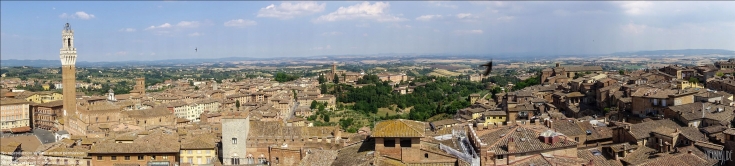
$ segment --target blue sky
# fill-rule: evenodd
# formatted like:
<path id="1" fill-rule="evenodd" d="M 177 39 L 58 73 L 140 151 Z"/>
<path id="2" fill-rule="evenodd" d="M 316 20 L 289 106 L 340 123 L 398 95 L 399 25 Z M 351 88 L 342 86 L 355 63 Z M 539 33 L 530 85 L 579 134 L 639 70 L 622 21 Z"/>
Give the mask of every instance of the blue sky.
<path id="1" fill-rule="evenodd" d="M 627 51 L 673 49 L 735 49 L 735 2 L 509 2 L 488 2 L 413 1 L 409 2 L 386 1 L 309 2 L 305 1 L 229 2 L 170 1 L 160 2 L 14 2 L 2 1 L 0 5 L 0 54 L 3 59 L 58 59 L 63 25 L 68 21 L 74 30 L 79 61 L 107 61 L 239 57 L 285 57 L 331 55 L 363 55 L 389 53 L 498 55 L 517 53 L 530 53 L 548 55 L 571 54 L 595 54 Z"/>

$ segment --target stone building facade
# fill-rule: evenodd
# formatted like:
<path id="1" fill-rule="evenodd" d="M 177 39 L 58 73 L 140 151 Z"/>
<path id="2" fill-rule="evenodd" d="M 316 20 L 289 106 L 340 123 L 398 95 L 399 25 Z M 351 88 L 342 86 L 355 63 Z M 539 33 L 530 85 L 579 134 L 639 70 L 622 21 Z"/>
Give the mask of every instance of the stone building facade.
<path id="1" fill-rule="evenodd" d="M 250 132 L 250 120 L 248 116 L 247 112 L 237 112 L 232 114 L 224 115 L 221 120 L 223 131 L 227 131 L 222 133 L 222 151 L 223 165 L 234 165 L 245 164 L 247 155 L 246 151 L 247 145 L 248 135 Z"/>

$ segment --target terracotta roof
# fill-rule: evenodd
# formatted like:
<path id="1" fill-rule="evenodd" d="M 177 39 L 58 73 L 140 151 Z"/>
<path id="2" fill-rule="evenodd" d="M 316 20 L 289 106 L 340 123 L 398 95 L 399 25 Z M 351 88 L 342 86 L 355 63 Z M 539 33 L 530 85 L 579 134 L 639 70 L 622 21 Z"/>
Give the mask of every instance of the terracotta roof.
<path id="1" fill-rule="evenodd" d="M 350 145 L 346 147 L 339 150 L 338 151 L 337 157 L 332 164 L 332 166 L 344 166 L 348 165 L 353 166 L 368 166 L 373 165 L 374 154 L 375 144 L 374 139 L 369 140 L 371 141 L 366 141 Z"/>
<path id="2" fill-rule="evenodd" d="M 482 114 L 486 115 L 495 116 L 499 116 L 503 115 L 502 116 L 506 115 L 506 112 L 502 111 L 487 111 Z"/>
<path id="3" fill-rule="evenodd" d="M 708 140 L 706 136 L 700 132 L 697 128 L 691 127 L 684 127 L 679 129 L 680 134 L 686 138 L 692 141 L 696 141 L 707 142 Z"/>
<path id="4" fill-rule="evenodd" d="M 674 106 L 669 106 L 669 109 L 677 113 L 681 116 L 682 120 L 687 121 L 695 120 L 705 118 L 719 121 L 721 122 L 726 121 L 728 122 L 733 119 L 733 111 L 735 111 L 735 108 L 729 106 L 710 103 L 695 102 L 695 103 L 686 104 Z M 718 112 L 718 109 L 722 109 L 722 111 Z M 707 108 L 711 108 L 708 111 Z"/>
<path id="5" fill-rule="evenodd" d="M 613 134 L 612 135 L 612 130 L 610 127 L 600 126 L 595 126 L 588 122 L 590 121 L 583 121 L 585 122 L 581 122 L 577 123 L 580 128 L 585 131 L 585 133 L 590 130 L 590 135 L 587 135 L 586 140 L 592 140 L 607 139 L 612 138 Z"/>
<path id="6" fill-rule="evenodd" d="M 57 100 L 53 101 L 45 103 L 38 104 L 38 106 L 51 108 L 52 107 L 59 107 L 63 106 L 63 100 Z"/>
<path id="7" fill-rule="evenodd" d="M 5 144 L 5 142 L 16 142 L 21 144 L 22 151 L 27 152 L 32 152 L 36 150 L 40 145 L 42 145 L 41 141 L 34 135 L 29 135 L 31 136 L 23 136 L 5 137 L 1 138 L 0 144 Z"/>
<path id="8" fill-rule="evenodd" d="M 726 127 L 721 125 L 712 125 L 714 126 L 709 126 L 699 129 L 706 134 L 712 134 L 722 132 L 729 128 Z"/>
<path id="9" fill-rule="evenodd" d="M 134 140 L 133 143 L 109 143 L 111 142 L 99 143 L 93 145 L 89 153 L 178 153 L 180 148 L 179 140 L 177 133 L 169 131 L 161 130 L 152 131 L 149 135 Z"/>
<path id="10" fill-rule="evenodd" d="M 638 165 L 650 160 L 655 157 L 652 155 L 656 154 L 657 150 L 644 146 L 640 146 L 636 149 L 632 151 L 634 152 L 628 154 L 627 153 L 625 158 L 621 159 L 621 161 L 626 163 L 629 165 Z"/>
<path id="11" fill-rule="evenodd" d="M 630 129 L 631 134 L 636 138 L 634 139 L 641 139 L 650 137 L 650 133 L 655 131 L 656 130 L 660 130 L 664 129 L 669 130 L 673 130 L 676 128 L 680 128 L 682 127 L 675 122 L 667 119 L 665 120 L 658 120 L 648 121 L 640 123 L 634 124 L 630 126 L 631 130 Z M 650 126 L 658 126 L 655 128 Z M 662 132 L 664 131 L 660 131 L 658 132 Z"/>
<path id="12" fill-rule="evenodd" d="M 462 122 L 454 119 L 443 119 L 445 120 L 440 120 L 432 122 L 430 123 L 436 126 L 450 125 L 455 124 L 461 123 Z"/>
<path id="13" fill-rule="evenodd" d="M 552 128 L 565 135 L 572 136 L 581 136 L 586 134 L 586 132 L 580 128 L 580 127 L 577 123 L 586 123 L 584 122 L 578 122 L 575 120 L 554 120 L 553 123 Z"/>
<path id="14" fill-rule="evenodd" d="M 213 141 L 212 140 L 208 141 L 205 141 L 200 138 L 194 138 L 194 140 L 189 141 L 181 143 L 181 148 L 182 150 L 187 149 L 214 149 L 215 147 L 215 145 Z"/>
<path id="15" fill-rule="evenodd" d="M 615 159 L 610 159 L 606 158 L 606 156 L 605 152 L 603 152 L 601 148 L 591 148 L 589 149 L 584 149 L 578 150 L 577 154 L 579 158 L 584 159 L 587 161 L 591 160 L 594 165 L 597 166 L 622 166 L 623 164 L 619 161 L 613 160 Z"/>
<path id="16" fill-rule="evenodd" d="M 0 99 L 0 105 L 7 105 L 24 104 L 30 104 L 30 102 L 22 99 L 5 98 L 1 98 L 3 99 Z"/>
<path id="17" fill-rule="evenodd" d="M 529 165 L 548 166 L 552 166 L 554 164 L 544 159 L 544 158 L 541 154 L 537 154 L 527 158 L 520 160 L 512 162 L 511 165 L 524 165 L 522 166 Z"/>
<path id="18" fill-rule="evenodd" d="M 315 150 L 308 150 L 306 156 L 297 164 L 300 166 L 311 166 L 318 165 L 323 166 L 330 165 L 334 162 L 337 157 L 338 153 L 336 150 L 317 150 L 313 149 Z"/>
<path id="19" fill-rule="evenodd" d="M 15 152 L 16 148 L 17 148 L 22 145 L 21 144 L 21 143 L 13 141 L 8 141 L 6 142 L 2 142 L 4 143 L 0 144 L 0 153 L 5 154 L 9 154 L 13 152 Z"/>
<path id="20" fill-rule="evenodd" d="M 396 120 L 388 120 L 382 121 L 375 125 L 374 130 L 372 133 L 371 137 L 425 137 L 425 126 L 424 122 L 415 121 L 402 119 L 398 119 Z"/>
<path id="21" fill-rule="evenodd" d="M 564 147 L 576 147 L 578 143 L 573 140 L 568 138 L 564 139 L 563 135 L 559 137 L 560 141 L 554 144 L 547 144 L 538 139 L 541 134 L 539 130 L 549 129 L 541 126 L 531 126 L 537 129 L 530 129 L 523 126 L 508 126 L 492 132 L 479 136 L 483 143 L 487 143 L 491 146 L 487 149 L 490 151 L 495 151 L 496 154 L 509 154 L 507 147 L 510 139 L 512 137 L 516 145 L 516 149 L 515 153 L 537 152 L 552 149 Z"/>

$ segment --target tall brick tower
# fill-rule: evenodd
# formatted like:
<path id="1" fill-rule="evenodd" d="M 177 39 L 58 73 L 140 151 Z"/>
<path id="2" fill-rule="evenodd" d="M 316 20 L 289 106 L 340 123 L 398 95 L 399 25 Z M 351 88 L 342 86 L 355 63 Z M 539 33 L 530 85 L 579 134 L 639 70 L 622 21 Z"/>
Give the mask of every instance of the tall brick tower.
<path id="1" fill-rule="evenodd" d="M 76 73 L 75 64 L 77 56 L 76 48 L 74 48 L 74 39 L 73 35 L 74 33 L 69 24 L 70 23 L 66 23 L 64 28 L 62 32 L 62 47 L 60 50 L 60 58 L 62 66 L 62 73 L 63 95 L 63 109 L 64 123 L 69 123 L 67 114 L 73 114 L 77 111 L 76 108 L 76 85 L 75 81 L 76 77 Z"/>

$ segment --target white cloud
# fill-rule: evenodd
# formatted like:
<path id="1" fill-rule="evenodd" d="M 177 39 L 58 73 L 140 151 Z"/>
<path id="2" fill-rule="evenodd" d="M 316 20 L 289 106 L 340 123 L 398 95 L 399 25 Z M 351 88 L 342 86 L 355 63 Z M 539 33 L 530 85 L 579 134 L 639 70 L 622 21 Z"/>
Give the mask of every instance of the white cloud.
<path id="1" fill-rule="evenodd" d="M 62 13 L 59 17 L 61 18 L 68 19 L 77 19 L 88 20 L 96 17 L 92 14 L 89 14 L 85 12 L 81 11 L 79 11 L 73 14 Z"/>
<path id="2" fill-rule="evenodd" d="M 652 2 L 638 1 L 625 1 L 627 2 L 622 2 L 620 3 L 620 7 L 623 8 L 625 13 L 631 15 L 637 15 L 642 14 L 648 11 L 652 5 L 653 4 Z"/>
<path id="3" fill-rule="evenodd" d="M 320 35 L 327 36 L 332 36 L 344 34 L 341 32 L 333 31 L 331 32 L 325 32 Z"/>
<path id="4" fill-rule="evenodd" d="M 192 33 L 187 36 L 189 36 L 193 37 L 198 36 L 202 35 L 201 34 L 197 32 L 193 33 Z"/>
<path id="5" fill-rule="evenodd" d="M 328 45 L 324 47 L 319 46 L 321 47 L 314 47 L 313 50 L 327 50 L 331 49 L 331 45 Z"/>
<path id="6" fill-rule="evenodd" d="M 459 19 L 471 19 L 478 18 L 478 16 L 475 16 L 470 13 L 460 13 L 455 16 Z"/>
<path id="7" fill-rule="evenodd" d="M 164 23 L 164 24 L 157 26 L 151 26 L 145 29 L 146 30 L 158 29 L 163 28 L 168 28 L 172 27 L 172 25 L 168 23 Z"/>
<path id="8" fill-rule="evenodd" d="M 391 26 L 388 27 L 391 28 L 405 29 L 409 29 L 413 27 L 409 25 L 405 25 L 395 24 Z"/>
<path id="9" fill-rule="evenodd" d="M 124 32 L 134 32 L 137 30 L 133 28 L 122 28 L 124 29 L 120 29 L 119 31 Z"/>
<path id="10" fill-rule="evenodd" d="M 116 52 L 115 55 L 127 55 L 127 52 L 123 51 L 118 51 L 120 52 Z"/>
<path id="11" fill-rule="evenodd" d="M 453 32 L 457 33 L 455 34 L 461 34 L 459 35 L 466 34 L 483 34 L 483 31 L 481 30 L 457 30 Z"/>
<path id="12" fill-rule="evenodd" d="M 177 27 L 188 28 L 195 28 L 199 26 L 201 24 L 197 21 L 182 21 L 177 24 Z"/>
<path id="13" fill-rule="evenodd" d="M 623 30 L 630 33 L 638 34 L 644 32 L 648 27 L 647 25 L 639 24 L 630 23 L 624 26 L 623 25 Z"/>
<path id="14" fill-rule="evenodd" d="M 443 17 L 442 15 L 423 15 L 418 17 L 417 16 L 416 20 L 421 21 L 430 21 L 434 19 L 439 19 Z"/>
<path id="15" fill-rule="evenodd" d="M 402 21 L 407 19 L 396 16 L 387 13 L 387 9 L 390 7 L 390 4 L 386 2 L 375 2 L 373 5 L 368 2 L 364 2 L 351 6 L 338 8 L 336 11 L 319 17 L 314 22 L 329 22 L 347 20 L 360 19 L 364 19 L 373 20 L 381 22 Z"/>
<path id="16" fill-rule="evenodd" d="M 182 21 L 178 23 L 175 26 L 169 23 L 165 23 L 161 25 L 157 26 L 152 25 L 144 29 L 145 30 L 163 29 L 174 28 L 172 27 L 183 28 L 195 28 L 200 26 L 201 24 L 197 21 Z M 160 31 L 160 33 L 168 33 L 168 31 Z"/>
<path id="17" fill-rule="evenodd" d="M 286 2 L 282 2 L 280 5 L 276 6 L 273 4 L 259 10 L 257 17 L 268 17 L 282 19 L 290 19 L 298 16 L 312 14 L 324 11 L 326 5 L 325 3 L 319 4 L 315 2 L 300 2 L 294 3 Z"/>
<path id="18" fill-rule="evenodd" d="M 238 19 L 234 19 L 236 20 L 231 20 L 224 23 L 224 26 L 233 27 L 238 27 L 242 28 L 244 27 L 257 25 L 257 22 L 250 20 Z"/>
<path id="19" fill-rule="evenodd" d="M 459 7 L 456 5 L 446 4 L 446 3 L 435 1 L 429 1 L 429 3 L 431 6 L 440 7 L 444 7 L 449 8 L 456 9 Z"/>
<path id="20" fill-rule="evenodd" d="M 502 17 L 498 17 L 497 20 L 504 21 L 510 21 L 515 19 L 515 17 L 513 16 L 500 16 Z"/>

